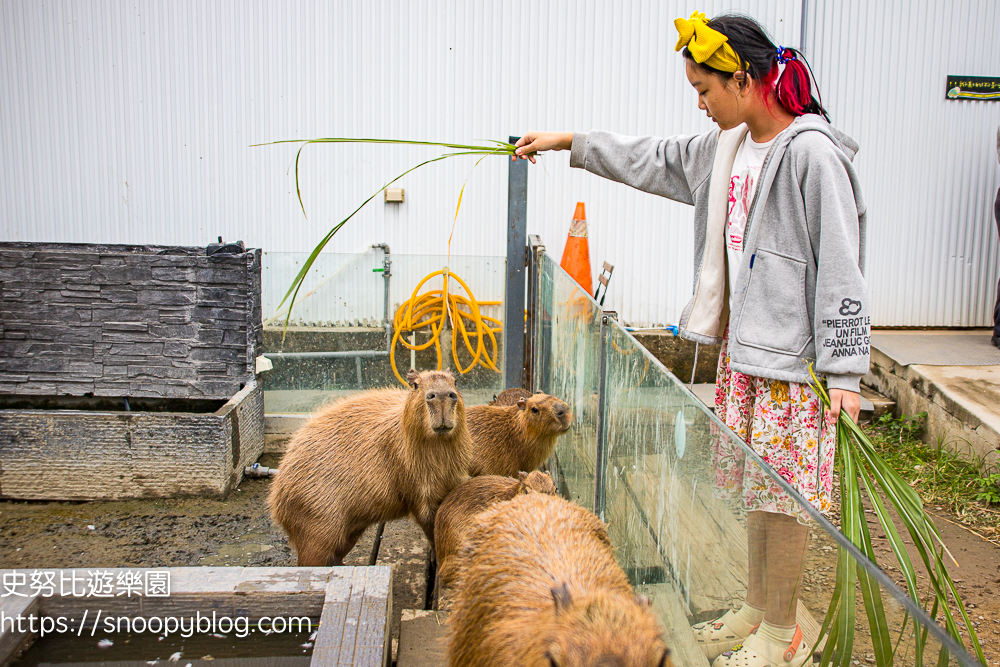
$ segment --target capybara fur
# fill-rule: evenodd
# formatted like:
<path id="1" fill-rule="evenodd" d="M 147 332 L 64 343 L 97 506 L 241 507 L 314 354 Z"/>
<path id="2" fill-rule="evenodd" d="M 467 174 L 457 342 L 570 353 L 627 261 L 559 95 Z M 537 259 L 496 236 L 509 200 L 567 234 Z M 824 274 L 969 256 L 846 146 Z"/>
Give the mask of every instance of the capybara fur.
<path id="1" fill-rule="evenodd" d="M 434 541 L 438 569 L 436 583 L 442 587 L 448 586 L 453 576 L 453 555 L 457 552 L 472 524 L 475 516 L 496 503 L 507 501 L 518 495 L 533 492 L 554 495 L 556 490 L 551 478 L 548 474 L 538 471 L 529 473 L 520 472 L 517 478 L 490 475 L 471 478 L 452 491 L 440 506 L 435 518 Z"/>
<path id="2" fill-rule="evenodd" d="M 649 607 L 649 598 L 635 595 L 623 571 L 615 561 L 612 547 L 603 523 L 589 511 L 558 497 L 532 493 L 493 506 L 478 515 L 457 557 L 459 569 L 448 637 L 448 659 L 450 667 L 506 667 L 512 665 L 536 667 L 660 667 L 670 664 L 660 627 Z"/>
<path id="3" fill-rule="evenodd" d="M 471 440 L 467 429 L 464 402 L 450 373 L 437 371 L 411 372 L 408 376 L 410 390 L 382 389 L 367 391 L 338 401 L 319 410 L 292 438 L 270 491 L 268 501 L 274 520 L 282 525 L 296 551 L 299 566 L 341 565 L 368 525 L 412 515 L 433 545 L 434 516 L 438 507 L 450 491 L 466 480 L 471 451 Z"/>
<path id="4" fill-rule="evenodd" d="M 488 404 L 492 406 L 503 406 L 516 405 L 521 398 L 527 398 L 531 396 L 532 392 L 526 389 L 520 388 L 510 388 L 505 390 L 498 395 L 494 395 L 493 400 Z"/>
<path id="5" fill-rule="evenodd" d="M 482 405 L 470 407 L 467 412 L 468 425 L 473 441 L 473 459 L 469 471 L 471 476 L 494 475 L 513 477 L 520 471 L 534 471 L 552 454 L 558 436 L 570 429 L 571 413 L 568 405 L 556 397 L 542 393 L 537 393 L 524 398 L 519 399 L 515 405 L 507 406 Z"/>

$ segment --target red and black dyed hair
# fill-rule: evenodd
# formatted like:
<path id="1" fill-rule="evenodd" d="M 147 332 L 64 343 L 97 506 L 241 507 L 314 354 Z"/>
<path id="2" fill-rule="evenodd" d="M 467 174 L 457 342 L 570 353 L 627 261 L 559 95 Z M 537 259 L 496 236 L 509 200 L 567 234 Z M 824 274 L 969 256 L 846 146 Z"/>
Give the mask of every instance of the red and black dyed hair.
<path id="1" fill-rule="evenodd" d="M 779 49 L 770 39 L 763 28 L 751 17 L 729 14 L 716 17 L 708 21 L 708 26 L 726 36 L 731 47 L 744 64 L 743 68 L 747 75 L 761 86 L 762 95 L 774 90 L 779 104 L 795 117 L 808 113 L 818 114 L 829 120 L 828 113 L 821 103 L 817 85 L 816 96 L 813 95 L 814 80 L 811 76 L 811 70 L 801 53 L 793 48 L 783 47 Z M 725 79 L 731 79 L 734 73 L 720 71 L 703 64 L 697 65 Z M 693 57 L 685 47 L 681 53 L 693 62 Z M 784 66 L 783 71 L 779 66 L 779 58 Z M 745 80 L 740 87 L 748 85 Z"/>

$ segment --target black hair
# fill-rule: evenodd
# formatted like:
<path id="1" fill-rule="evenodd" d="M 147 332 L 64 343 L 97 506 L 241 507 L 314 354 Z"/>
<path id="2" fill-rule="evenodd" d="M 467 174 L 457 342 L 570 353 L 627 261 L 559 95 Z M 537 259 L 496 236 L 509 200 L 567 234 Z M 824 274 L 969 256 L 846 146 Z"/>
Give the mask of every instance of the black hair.
<path id="1" fill-rule="evenodd" d="M 723 14 L 708 21 L 708 26 L 727 37 L 728 43 L 741 62 L 741 69 L 752 79 L 760 84 L 762 95 L 774 89 L 779 104 L 795 116 L 812 113 L 821 115 L 829 121 L 827 110 L 822 105 L 821 100 L 812 94 L 813 85 L 818 89 L 805 58 L 798 50 L 788 47 L 783 48 L 784 70 L 779 73 L 778 60 L 778 48 L 771 40 L 762 26 L 751 17 L 735 14 Z M 717 70 L 703 63 L 695 63 L 700 67 L 726 80 L 732 79 L 734 73 Z M 693 56 L 685 46 L 681 54 L 694 62 Z M 748 85 L 749 81 L 745 79 L 740 83 L 741 89 Z"/>

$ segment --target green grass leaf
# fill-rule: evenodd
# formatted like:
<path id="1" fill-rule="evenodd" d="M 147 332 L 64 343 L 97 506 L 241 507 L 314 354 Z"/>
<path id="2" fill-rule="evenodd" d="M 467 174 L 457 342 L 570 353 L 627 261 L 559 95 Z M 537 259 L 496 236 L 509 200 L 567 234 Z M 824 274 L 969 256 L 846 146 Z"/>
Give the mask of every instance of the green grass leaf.
<path id="1" fill-rule="evenodd" d="M 842 411 L 837 424 L 838 457 L 841 464 L 841 531 L 876 568 L 877 563 L 864 512 L 865 496 L 873 508 L 905 580 L 908 594 L 917 605 L 927 609 L 921 603 L 915 568 L 881 496 L 884 495 L 903 523 L 923 564 L 932 592 L 931 619 L 941 610 L 946 631 L 958 644 L 965 646 L 949 602 L 954 600 L 969 636 L 973 650 L 980 661 L 986 662 L 979 640 L 945 564 L 945 555 L 955 563 L 936 526 L 924 510 L 920 496 L 896 471 L 883 460 L 864 431 Z M 852 568 L 845 550 L 841 547 L 838 562 L 836 587 L 822 628 L 831 628 L 820 664 L 848 665 L 852 654 L 856 582 L 860 585 L 863 603 L 871 632 L 876 662 L 879 667 L 892 665 L 900 644 L 892 646 L 880 588 L 877 581 L 859 560 Z M 927 628 L 914 627 L 916 664 L 922 664 L 927 635 Z M 830 406 L 829 395 L 824 386 L 811 370 L 814 388 L 826 407 Z M 947 664 L 949 653 L 942 646 L 938 664 Z M 907 626 L 905 618 L 899 639 Z"/>
<path id="2" fill-rule="evenodd" d="M 251 145 L 256 147 L 289 143 L 301 143 L 296 154 L 294 165 L 296 193 L 303 215 L 308 219 L 301 193 L 299 168 L 302 153 L 306 146 L 313 144 L 338 143 L 399 144 L 450 148 L 455 151 L 426 160 L 411 168 L 387 182 L 364 201 L 345 218 L 332 227 L 314 248 L 293 281 L 276 310 L 280 310 L 285 303 L 289 303 L 284 324 L 285 334 L 290 323 L 292 311 L 299 292 L 309 271 L 319 255 L 337 232 L 366 205 L 386 188 L 410 173 L 426 165 L 453 157 L 470 156 L 481 156 L 479 161 L 490 155 L 512 156 L 516 148 L 513 144 L 494 140 L 489 141 L 490 145 L 475 145 L 420 141 L 364 138 L 321 138 L 306 140 L 284 140 Z M 462 194 L 460 193 L 458 206 L 460 207 Z M 461 187 L 463 194 L 465 185 Z M 456 219 L 458 211 L 456 207 Z"/>

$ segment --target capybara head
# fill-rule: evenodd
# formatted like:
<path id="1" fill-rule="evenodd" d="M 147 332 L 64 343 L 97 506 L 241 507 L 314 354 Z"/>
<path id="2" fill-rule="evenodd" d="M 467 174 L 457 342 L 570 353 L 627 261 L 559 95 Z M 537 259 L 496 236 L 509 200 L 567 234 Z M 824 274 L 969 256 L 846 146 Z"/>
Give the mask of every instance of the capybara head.
<path id="1" fill-rule="evenodd" d="M 556 611 L 545 656 L 552 667 L 670 667 L 669 651 L 664 642 L 658 625 L 649 607 L 649 599 L 644 596 L 631 597 L 613 593 L 593 594 L 576 600 L 565 583 L 551 589 Z"/>
<path id="2" fill-rule="evenodd" d="M 429 371 L 419 372 L 411 370 L 406 377 L 411 388 L 410 404 L 422 402 L 426 409 L 426 423 L 429 430 L 435 435 L 446 435 L 454 431 L 459 424 L 465 421 L 464 402 L 456 387 L 455 380 L 449 371 Z"/>
<path id="3" fill-rule="evenodd" d="M 528 473 L 522 471 L 517 474 L 522 486 L 522 492 L 526 493 L 531 492 L 555 495 L 556 489 L 552 479 L 548 474 L 540 471 L 535 471 Z"/>
<path id="4" fill-rule="evenodd" d="M 538 392 L 528 397 L 519 399 L 516 406 L 524 412 L 525 424 L 529 432 L 537 435 L 544 434 L 559 434 L 568 430 L 571 423 L 572 415 L 568 405 L 564 402 L 553 396 Z"/>
<path id="5" fill-rule="evenodd" d="M 520 388 L 510 388 L 505 390 L 498 395 L 494 395 L 493 400 L 488 404 L 495 406 L 507 406 L 516 405 L 518 401 L 523 398 L 527 398 L 531 396 L 532 392 L 526 389 Z"/>

